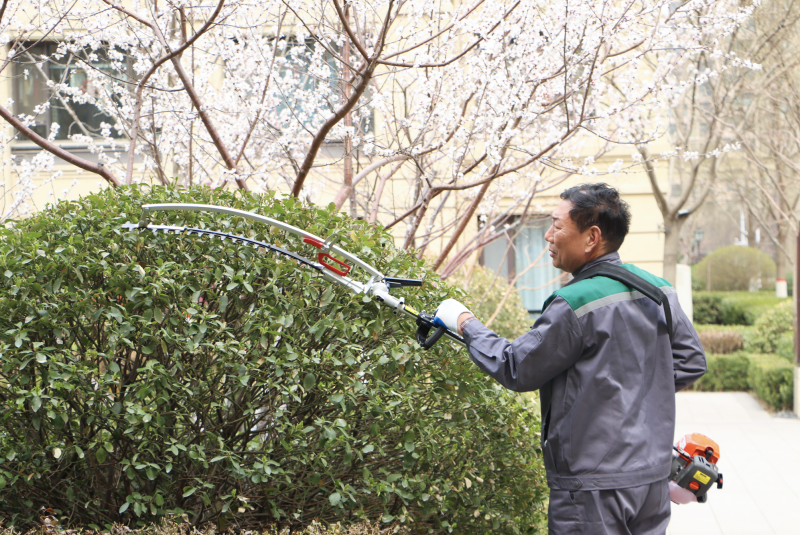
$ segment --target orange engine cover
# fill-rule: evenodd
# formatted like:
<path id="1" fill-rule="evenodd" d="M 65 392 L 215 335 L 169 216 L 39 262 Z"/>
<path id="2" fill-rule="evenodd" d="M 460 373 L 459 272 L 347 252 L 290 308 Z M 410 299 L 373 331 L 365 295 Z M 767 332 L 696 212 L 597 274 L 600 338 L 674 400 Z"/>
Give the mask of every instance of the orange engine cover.
<path id="1" fill-rule="evenodd" d="M 720 449 L 717 443 L 705 435 L 698 433 L 692 433 L 686 435 L 680 439 L 676 445 L 691 457 L 700 456 L 708 459 L 712 464 L 716 464 L 720 456 Z M 705 453 L 710 450 L 710 457 Z"/>

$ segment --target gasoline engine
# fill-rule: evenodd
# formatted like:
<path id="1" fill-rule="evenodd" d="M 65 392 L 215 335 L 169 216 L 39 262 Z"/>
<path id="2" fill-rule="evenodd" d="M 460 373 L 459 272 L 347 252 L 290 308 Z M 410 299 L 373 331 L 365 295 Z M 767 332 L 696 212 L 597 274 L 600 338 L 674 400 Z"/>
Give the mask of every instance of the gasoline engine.
<path id="1" fill-rule="evenodd" d="M 723 476 L 716 466 L 720 456 L 720 450 L 717 443 L 704 435 L 697 433 L 692 433 L 686 435 L 679 440 L 674 447 L 671 472 L 669 477 L 670 483 L 670 495 L 673 502 L 678 503 L 688 503 L 692 501 L 703 503 L 707 502 L 707 492 L 715 484 L 720 490 L 723 486 Z"/>

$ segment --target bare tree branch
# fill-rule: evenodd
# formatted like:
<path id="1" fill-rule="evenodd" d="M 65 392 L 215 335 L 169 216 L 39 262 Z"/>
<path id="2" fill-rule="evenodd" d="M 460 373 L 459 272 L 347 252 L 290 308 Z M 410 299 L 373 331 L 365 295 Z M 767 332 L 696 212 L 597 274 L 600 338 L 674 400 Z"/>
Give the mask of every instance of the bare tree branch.
<path id="1" fill-rule="evenodd" d="M 116 187 L 120 186 L 121 184 L 106 167 L 100 163 L 96 164 L 76 156 L 63 149 L 55 143 L 44 138 L 26 126 L 17 118 L 4 107 L 0 105 L 0 116 L 36 144 L 46 151 L 82 169 L 101 176 L 112 185 Z"/>

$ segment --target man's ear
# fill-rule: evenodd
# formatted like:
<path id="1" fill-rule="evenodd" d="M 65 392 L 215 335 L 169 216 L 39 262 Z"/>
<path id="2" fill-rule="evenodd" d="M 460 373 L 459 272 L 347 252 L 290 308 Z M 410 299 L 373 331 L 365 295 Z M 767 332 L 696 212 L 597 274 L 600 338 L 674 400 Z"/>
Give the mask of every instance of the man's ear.
<path id="1" fill-rule="evenodd" d="M 585 246 L 585 253 L 592 253 L 604 247 L 604 242 L 601 230 L 596 225 L 589 228 L 585 238 L 586 239 Z"/>

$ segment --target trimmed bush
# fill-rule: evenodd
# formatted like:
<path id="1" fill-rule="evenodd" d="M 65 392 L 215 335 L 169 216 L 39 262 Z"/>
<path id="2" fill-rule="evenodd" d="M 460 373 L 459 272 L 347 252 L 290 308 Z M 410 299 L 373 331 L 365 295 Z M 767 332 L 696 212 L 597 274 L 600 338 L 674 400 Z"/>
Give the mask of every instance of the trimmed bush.
<path id="1" fill-rule="evenodd" d="M 725 354 L 729 354 L 743 349 L 743 338 L 741 334 L 729 331 L 718 332 L 714 331 L 706 331 L 697 334 L 703 346 L 704 350 L 708 353 Z"/>
<path id="2" fill-rule="evenodd" d="M 724 325 L 708 325 L 696 324 L 694 327 L 698 333 L 709 332 L 734 332 L 742 336 L 745 344 L 745 351 L 747 348 L 748 339 L 753 337 L 755 332 L 755 326 L 737 325 L 728 326 Z"/>
<path id="3" fill-rule="evenodd" d="M 751 289 L 751 280 L 760 279 L 762 289 L 775 289 L 776 266 L 774 261 L 766 254 L 753 248 L 732 245 L 718 249 L 708 255 L 692 267 L 693 287 L 708 289 L 708 276 L 710 271 L 711 279 L 710 291 L 746 291 Z"/>
<path id="4" fill-rule="evenodd" d="M 783 301 L 775 296 L 774 292 L 708 292 L 700 291 L 694 292 L 693 299 L 694 323 L 699 324 L 742 325 L 752 325 L 758 317 Z"/>
<path id="5" fill-rule="evenodd" d="M 178 190 L 125 187 L 57 205 L 0 232 L 0 504 L 7 526 L 32 527 L 41 506 L 53 507 L 63 524 L 106 526 L 118 523 L 140 526 L 174 515 L 196 525 L 302 528 L 315 519 L 325 523 L 375 521 L 407 525 L 416 532 L 501 533 L 535 532 L 543 523 L 547 492 L 540 455 L 538 411 L 479 371 L 464 352 L 443 341 L 426 353 L 413 341 L 415 325 L 371 301 L 331 285 L 291 259 L 228 240 L 123 231 L 120 224 L 139 220 L 143 203 L 186 202 L 226 205 L 276 218 L 324 237 L 340 229 L 344 246 L 389 275 L 425 278 L 425 288 L 396 289 L 414 308 L 432 310 L 446 297 L 465 298 L 462 292 L 441 284 L 413 255 L 394 247 L 392 237 L 381 229 L 297 201 L 196 187 Z M 186 212 L 157 215 L 155 222 L 219 229 L 273 243 L 311 257 L 318 251 L 275 228 L 214 214 Z"/>
<path id="6" fill-rule="evenodd" d="M 722 313 L 722 300 L 721 296 L 708 294 L 704 295 L 698 291 L 693 296 L 693 317 L 694 323 L 701 324 L 723 324 Z"/>
<path id="7" fill-rule="evenodd" d="M 780 357 L 769 354 L 749 354 L 740 352 L 727 355 L 707 354 L 708 372 L 691 387 L 692 390 L 718 392 L 723 391 L 752 391 L 776 411 L 792 409 L 793 400 L 793 365 Z"/>
<path id="8" fill-rule="evenodd" d="M 789 343 L 793 345 L 794 313 L 792 300 L 787 299 L 760 316 L 755 322 L 756 332 L 750 343 L 751 350 L 755 352 L 774 353 L 781 347 L 781 352 L 786 353 L 787 338 L 791 339 Z"/>
<path id="9" fill-rule="evenodd" d="M 739 325 L 752 325 L 756 316 L 753 310 L 749 308 L 738 299 L 727 296 L 723 293 L 717 294 L 702 293 L 698 292 L 693 298 L 693 302 L 694 322 L 700 324 Z"/>
<path id="10" fill-rule="evenodd" d="M 782 333 L 777 340 L 775 346 L 775 354 L 787 361 L 794 363 L 795 359 L 795 351 L 794 346 L 795 342 L 794 337 L 794 331 Z"/>
<path id="11" fill-rule="evenodd" d="M 791 410 L 793 405 L 793 364 L 775 355 L 751 355 L 748 373 L 748 380 L 750 388 L 763 400 L 775 410 Z"/>
<path id="12" fill-rule="evenodd" d="M 708 371 L 692 386 L 693 390 L 714 392 L 729 391 L 745 391 L 749 389 L 748 378 L 748 372 L 750 364 L 749 358 L 744 353 L 736 353 L 727 355 L 706 354 Z"/>

